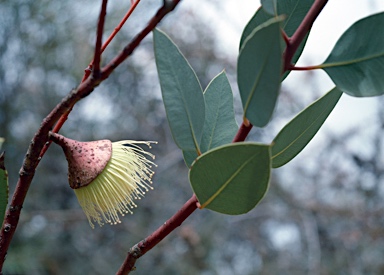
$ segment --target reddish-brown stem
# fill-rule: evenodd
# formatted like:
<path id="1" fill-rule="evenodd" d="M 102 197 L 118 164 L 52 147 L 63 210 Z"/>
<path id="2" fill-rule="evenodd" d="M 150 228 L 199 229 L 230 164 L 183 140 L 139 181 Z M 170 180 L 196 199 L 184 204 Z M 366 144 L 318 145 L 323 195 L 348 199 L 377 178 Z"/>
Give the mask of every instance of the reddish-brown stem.
<path id="1" fill-rule="evenodd" d="M 288 70 L 306 71 L 312 70 L 321 69 L 321 66 L 320 65 L 310 66 L 306 66 L 300 67 L 292 65 L 288 67 Z"/>
<path id="2" fill-rule="evenodd" d="M 326 4 L 327 4 L 328 0 L 316 0 L 312 6 L 295 32 L 289 40 L 284 55 L 284 66 L 285 72 L 291 65 L 291 61 L 296 51 L 310 29 L 317 17 L 320 13 Z"/>
<path id="3" fill-rule="evenodd" d="M 240 142 L 245 140 L 252 128 L 253 127 L 251 123 L 248 122 L 248 125 L 247 125 L 243 122 L 239 128 L 238 132 L 237 133 L 232 142 L 234 143 L 236 142 Z"/>
<path id="4" fill-rule="evenodd" d="M 286 45 L 288 45 L 290 41 L 289 39 L 290 39 L 286 33 L 282 28 L 281 31 L 281 32 Z"/>
<path id="5" fill-rule="evenodd" d="M 57 133 L 61 128 L 67 119 L 70 112 L 71 112 L 72 108 L 66 110 L 64 114 L 59 118 L 58 122 L 57 122 L 52 130 L 52 132 Z M 43 148 L 41 151 L 39 156 L 37 165 L 48 149 L 50 145 L 53 142 L 50 140 L 45 143 Z"/>
<path id="6" fill-rule="evenodd" d="M 130 53 L 124 51 L 118 57 L 119 62 L 114 64 L 113 68 L 108 67 L 108 74 L 104 73 L 102 77 L 97 80 L 93 78 L 85 78 L 79 86 L 68 94 L 51 112 L 42 122 L 40 127 L 33 138 L 30 144 L 21 168 L 19 174 L 19 179 L 16 185 L 15 191 L 12 197 L 9 208 L 7 210 L 3 224 L 0 233 L 0 274 L 1 274 L 7 252 L 11 241 L 17 227 L 21 211 L 25 198 L 39 162 L 41 158 L 41 154 L 44 147 L 49 140 L 48 134 L 54 126 L 56 130 L 60 129 L 70 111 L 77 102 L 90 94 L 101 81 L 108 77 L 111 72 L 129 56 L 147 34 L 163 19 L 165 15 L 172 11 L 181 0 L 175 0 L 171 3 L 168 1 L 164 1 L 164 5 L 159 9 L 146 28 L 142 30 L 127 47 Z M 148 30 L 149 26 L 153 28 Z"/>
<path id="7" fill-rule="evenodd" d="M 175 229 L 181 225 L 183 221 L 189 217 L 197 208 L 197 199 L 194 194 L 178 211 L 178 212 L 169 219 L 148 237 L 135 245 L 130 249 L 126 258 L 124 262 L 116 274 L 121 275 L 129 274 L 130 271 L 134 270 L 135 261 L 142 256 L 156 245 Z"/>
<path id="8" fill-rule="evenodd" d="M 105 23 L 106 11 L 108 0 L 103 0 L 98 22 L 96 40 L 94 54 L 93 64 L 93 68 L 92 72 L 95 79 L 98 79 L 100 74 L 100 64 L 102 49 L 102 40 L 104 24 Z"/>
<path id="9" fill-rule="evenodd" d="M 110 35 L 103 45 L 101 51 L 103 52 L 105 49 L 113 39 L 115 36 L 120 30 L 136 8 L 140 1 L 141 0 L 135 0 L 137 1 L 132 1 L 131 7 L 130 8 L 125 15 L 121 21 L 118 25 Z"/>
<path id="10" fill-rule="evenodd" d="M 137 1 L 132 0 L 134 1 L 131 1 L 131 6 L 123 18 L 101 47 L 100 54 L 104 52 L 104 51 L 116 35 L 120 30 L 136 8 L 140 1 L 141 0 L 135 0 Z M 88 66 L 84 71 L 84 75 L 82 81 L 82 82 L 89 77 L 89 76 L 93 70 L 94 66 L 95 59 L 93 60 L 92 60 Z"/>
<path id="11" fill-rule="evenodd" d="M 164 4 L 157 12 L 155 16 L 151 19 L 147 25 L 131 42 L 131 43 L 126 46 L 120 54 L 119 54 L 104 67 L 101 74 L 101 79 L 107 78 L 114 69 L 117 66 L 127 58 L 127 56 L 131 55 L 133 51 L 142 40 L 155 28 L 159 21 L 161 21 L 163 17 L 174 9 L 178 4 L 182 0 L 178 0 L 168 1 L 164 0 Z"/>

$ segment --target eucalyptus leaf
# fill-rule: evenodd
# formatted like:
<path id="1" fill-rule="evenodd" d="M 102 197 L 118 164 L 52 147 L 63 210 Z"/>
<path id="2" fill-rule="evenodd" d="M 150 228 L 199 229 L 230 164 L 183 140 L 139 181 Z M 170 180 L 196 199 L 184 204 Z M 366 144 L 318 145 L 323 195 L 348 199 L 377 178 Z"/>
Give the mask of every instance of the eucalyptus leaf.
<path id="1" fill-rule="evenodd" d="M 203 153 L 211 149 L 231 142 L 233 139 L 238 129 L 238 126 L 236 122 L 233 104 L 233 96 L 230 84 L 224 71 L 223 71 L 214 78 L 208 85 L 204 92 L 205 106 L 205 119 L 202 138 L 200 148 Z M 183 154 L 186 163 L 189 167 L 197 157 L 196 151 L 184 151 Z"/>
<path id="2" fill-rule="evenodd" d="M 7 170 L 5 169 L 4 160 L 4 153 L 0 154 L 0 226 L 3 223 L 7 206 L 8 202 L 9 191 L 8 178 Z M 1 140 L 4 141 L 4 140 L 5 139 Z"/>
<path id="3" fill-rule="evenodd" d="M 174 140 L 178 147 L 183 150 L 190 151 L 200 151 L 200 143 L 203 131 L 205 116 L 205 104 L 202 89 L 194 71 L 178 48 L 166 34 L 156 28 L 153 32 L 154 36 L 154 46 L 157 68 L 167 117 Z"/>
<path id="4" fill-rule="evenodd" d="M 287 35 L 287 36 L 291 37 L 297 29 L 313 4 L 315 0 L 277 0 L 277 15 L 285 15 L 285 19 L 282 26 L 283 29 Z M 242 34 L 240 42 L 240 50 L 243 44 L 243 43 L 248 36 L 253 30 L 261 24 L 274 17 L 272 14 L 268 14 L 264 9 L 265 7 L 257 10 L 257 11 L 251 19 L 247 24 Z M 305 46 L 309 33 L 305 38 L 301 43 L 299 47 L 295 53 L 291 61 L 294 65 L 301 55 Z M 283 74 L 282 80 L 284 80 L 290 72 L 289 70 Z"/>
<path id="5" fill-rule="evenodd" d="M 192 165 L 189 174 L 190 182 L 202 208 L 206 208 L 218 212 L 226 214 L 235 215 L 246 213 L 255 207 L 265 195 L 269 185 L 271 165 L 270 156 L 270 147 L 262 144 L 241 142 L 218 147 L 200 156 Z"/>
<path id="6" fill-rule="evenodd" d="M 280 25 L 284 17 L 275 17 L 258 26 L 246 39 L 239 55 L 237 70 L 238 83 L 245 116 L 253 125 L 260 127 L 265 126 L 269 121 L 273 112 L 277 98 L 280 86 L 280 79 L 282 67 L 282 61 L 283 43 L 280 30 Z"/>
<path id="7" fill-rule="evenodd" d="M 379 13 L 362 19 L 353 24 L 339 39 L 328 57 L 323 64 L 319 66 L 328 74 L 339 89 L 350 95 L 358 97 L 363 97 L 376 96 L 384 94 L 384 79 L 383 75 L 384 69 L 384 33 L 382 29 L 384 25 L 384 13 Z"/>
<path id="8" fill-rule="evenodd" d="M 196 151 L 182 151 L 185 164 L 188 166 L 186 167 L 190 167 L 195 159 L 199 156 L 198 155 Z"/>
<path id="9" fill-rule="evenodd" d="M 281 130 L 272 143 L 272 167 L 277 168 L 287 163 L 300 153 L 315 135 L 323 124 L 341 97 L 342 93 L 338 88 L 334 88 L 322 97 L 306 108 L 293 119 Z"/>

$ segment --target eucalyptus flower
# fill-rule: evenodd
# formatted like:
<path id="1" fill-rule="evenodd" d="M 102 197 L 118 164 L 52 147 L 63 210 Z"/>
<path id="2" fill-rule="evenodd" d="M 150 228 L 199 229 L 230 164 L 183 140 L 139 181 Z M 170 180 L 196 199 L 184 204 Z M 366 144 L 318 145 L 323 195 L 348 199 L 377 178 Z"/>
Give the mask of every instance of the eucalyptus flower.
<path id="1" fill-rule="evenodd" d="M 153 189 L 151 185 L 151 179 L 153 175 L 152 166 L 156 166 L 148 157 L 154 159 L 154 155 L 143 150 L 139 145 L 145 144 L 150 148 L 151 142 L 126 140 L 115 142 L 105 140 L 86 142 L 81 142 L 70 139 L 55 133 L 50 133 L 51 140 L 60 145 L 63 149 L 68 162 L 68 178 L 70 187 L 74 190 L 78 200 L 88 219 L 90 226 L 94 229 L 94 223 L 98 223 L 101 227 L 104 223 L 114 224 L 121 223 L 119 215 L 123 216 L 128 213 L 132 214 L 132 209 L 138 206 L 133 201 L 142 198 L 147 191 Z"/>

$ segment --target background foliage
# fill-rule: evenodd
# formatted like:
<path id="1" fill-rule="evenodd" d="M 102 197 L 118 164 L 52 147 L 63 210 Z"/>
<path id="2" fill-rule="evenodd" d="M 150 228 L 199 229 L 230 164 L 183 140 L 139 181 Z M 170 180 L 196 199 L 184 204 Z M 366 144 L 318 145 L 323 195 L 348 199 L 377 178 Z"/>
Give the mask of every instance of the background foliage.
<path id="1" fill-rule="evenodd" d="M 237 274 L 307 274 L 379 274 L 384 272 L 382 258 L 384 253 L 383 222 L 383 137 L 384 113 L 380 108 L 374 118 L 338 136 L 325 128 L 321 137 L 288 166 L 274 171 L 270 189 L 258 208 L 243 216 L 230 217 L 205 210 L 196 213 L 137 264 L 137 274 Z M 10 274 L 109 274 L 116 271 L 129 247 L 150 233 L 175 212 L 190 196 L 192 191 L 189 184 L 182 154 L 173 142 L 162 103 L 153 54 L 152 41 L 149 37 L 128 61 L 123 64 L 93 95 L 78 104 L 61 132 L 66 136 L 80 140 L 111 139 L 157 140 L 159 144 L 153 150 L 159 163 L 154 180 L 155 190 L 147 194 L 133 215 L 124 218 L 123 223 L 112 228 L 107 226 L 90 231 L 88 224 L 67 182 L 67 165 L 60 149 L 52 145 L 39 167 L 21 216 L 21 222 L 8 254 L 4 272 Z M 92 56 L 94 39 L 94 27 L 99 5 L 91 1 L 42 1 L 17 0 L 0 2 L 0 126 L 0 135 L 6 138 L 3 148 L 7 151 L 6 163 L 9 175 L 10 191 L 13 192 L 17 174 L 32 134 L 36 131 L 42 119 L 71 88 L 76 86 Z M 173 38 L 193 67 L 204 91 L 210 80 L 224 69 L 235 91 L 235 57 L 229 57 L 220 53 L 214 25 L 207 23 L 203 16 L 192 9 L 180 9 L 163 22 L 162 26 Z M 262 130 L 254 130 L 249 139 L 270 142 L 285 123 L 321 94 L 317 89 L 307 91 L 311 96 L 297 97 L 297 90 L 290 90 L 283 86 L 273 124 Z M 159 3 L 144 2 L 105 54 L 105 60 L 120 48 L 120 42 L 131 38 Z M 118 4 L 110 3 L 106 33 L 111 31 L 125 10 Z M 240 114 L 241 105 L 239 97 L 235 92 L 235 113 Z M 307 83 L 317 84 L 307 73 Z"/>

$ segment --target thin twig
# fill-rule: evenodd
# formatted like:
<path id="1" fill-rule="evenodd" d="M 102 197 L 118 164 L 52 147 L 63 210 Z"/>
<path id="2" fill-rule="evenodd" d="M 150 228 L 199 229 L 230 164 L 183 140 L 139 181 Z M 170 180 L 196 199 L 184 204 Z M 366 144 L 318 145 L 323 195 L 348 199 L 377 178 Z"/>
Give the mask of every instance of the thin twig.
<path id="1" fill-rule="evenodd" d="M 140 1 L 141 0 L 137 0 L 135 1 L 131 1 L 131 6 L 120 22 L 104 43 L 101 48 L 101 52 L 99 53 L 103 53 L 104 51 L 116 35 L 121 29 L 124 25 L 127 20 L 131 15 L 136 8 Z M 94 60 L 92 60 L 84 72 L 83 81 L 88 78 L 92 71 L 94 66 Z"/>
<path id="2" fill-rule="evenodd" d="M 119 275 L 124 275 L 128 274 L 135 269 L 135 264 L 136 260 L 142 256 L 156 245 L 175 229 L 181 225 L 183 221 L 189 217 L 197 208 L 197 199 L 194 194 L 178 211 L 178 212 L 174 215 L 155 231 L 151 235 L 134 246 L 130 249 L 126 258 L 124 262 L 116 274 Z"/>
<path id="3" fill-rule="evenodd" d="M 239 128 L 238 132 L 237 133 L 232 142 L 234 143 L 236 142 L 240 142 L 245 140 L 252 128 L 253 127 L 251 123 L 248 122 L 248 125 L 247 125 L 243 122 Z"/>
<path id="4" fill-rule="evenodd" d="M 147 25 L 131 42 L 131 43 L 126 46 L 120 54 L 119 54 L 104 67 L 101 74 L 101 79 L 106 79 L 114 69 L 117 66 L 123 62 L 128 56 L 132 54 L 133 51 L 137 46 L 156 26 L 164 17 L 164 16 L 170 12 L 178 5 L 181 0 L 175 0 L 171 1 L 163 0 L 164 4 L 157 12 L 155 16 L 151 19 Z"/>
<path id="5" fill-rule="evenodd" d="M 289 70 L 304 71 L 314 70 L 324 68 L 320 65 L 308 66 L 300 67 L 292 65 L 290 65 L 287 69 Z"/>
<path id="6" fill-rule="evenodd" d="M 136 8 L 140 1 L 141 0 L 135 0 L 137 1 L 133 1 L 131 6 L 121 21 L 110 35 L 103 45 L 101 51 L 103 52 L 105 49 L 113 39 L 123 26 L 127 20 L 131 15 Z"/>
<path id="7" fill-rule="evenodd" d="M 100 64 L 102 49 L 102 39 L 105 20 L 106 15 L 106 11 L 108 0 L 103 0 L 102 5 L 100 12 L 97 29 L 96 40 L 95 46 L 93 67 L 92 74 L 93 78 L 98 79 L 100 75 Z"/>

